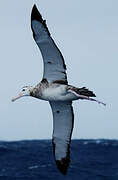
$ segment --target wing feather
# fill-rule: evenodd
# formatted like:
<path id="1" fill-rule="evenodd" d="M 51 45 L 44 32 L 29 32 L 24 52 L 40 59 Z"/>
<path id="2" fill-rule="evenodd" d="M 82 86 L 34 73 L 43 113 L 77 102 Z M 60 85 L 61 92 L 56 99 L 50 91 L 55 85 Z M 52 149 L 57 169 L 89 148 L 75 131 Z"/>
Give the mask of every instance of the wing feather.
<path id="1" fill-rule="evenodd" d="M 67 85 L 67 83 L 66 66 L 64 60 L 64 59 L 60 51 L 56 45 L 53 39 L 52 39 L 49 31 L 46 24 L 46 21 L 42 19 L 42 17 L 37 8 L 35 4 L 32 10 L 31 17 L 31 26 L 33 33 L 34 40 L 35 40 L 41 52 L 43 59 L 44 65 L 44 69 L 43 78 L 47 79 L 50 83 L 51 82 L 58 80 L 61 80 L 66 82 Z"/>
<path id="2" fill-rule="evenodd" d="M 50 103 L 52 109 L 53 115 L 53 137 L 52 141 L 53 145 L 53 150 L 55 159 L 57 166 L 62 173 L 65 174 L 66 174 L 68 168 L 70 163 L 70 146 L 71 138 L 73 127 L 74 119 L 74 115 L 72 106 L 72 102 L 53 102 L 55 101 L 51 102 Z"/>

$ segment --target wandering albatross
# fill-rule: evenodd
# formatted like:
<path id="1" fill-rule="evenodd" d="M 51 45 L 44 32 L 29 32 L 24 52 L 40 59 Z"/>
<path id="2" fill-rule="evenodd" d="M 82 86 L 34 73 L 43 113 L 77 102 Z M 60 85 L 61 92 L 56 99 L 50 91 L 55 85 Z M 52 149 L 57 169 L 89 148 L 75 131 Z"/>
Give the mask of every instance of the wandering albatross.
<path id="1" fill-rule="evenodd" d="M 37 44 L 41 52 L 43 59 L 44 67 L 43 80 L 35 86 L 24 86 L 18 96 L 12 98 L 12 102 L 21 97 L 29 96 L 48 101 L 51 107 L 53 116 L 53 133 L 52 138 L 53 150 L 55 159 L 57 166 L 61 173 L 65 175 L 69 166 L 70 162 L 70 147 L 72 131 L 73 131 L 74 115 L 72 105 L 72 101 L 80 99 L 85 100 L 95 101 L 104 105 L 104 103 L 90 97 L 96 97 L 96 95 L 85 87 L 79 88 L 69 85 L 68 84 L 66 72 L 66 67 L 63 56 L 53 40 L 47 27 L 46 22 L 42 17 L 37 8 L 35 4 L 32 9 L 31 18 L 31 28 L 33 33 L 33 37 Z"/>

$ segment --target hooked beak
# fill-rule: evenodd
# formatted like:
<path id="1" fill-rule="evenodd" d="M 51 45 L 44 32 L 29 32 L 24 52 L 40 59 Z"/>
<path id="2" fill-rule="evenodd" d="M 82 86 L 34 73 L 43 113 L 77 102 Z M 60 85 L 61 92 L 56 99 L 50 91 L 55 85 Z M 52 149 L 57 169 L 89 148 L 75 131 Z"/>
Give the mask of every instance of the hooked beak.
<path id="1" fill-rule="evenodd" d="M 24 95 L 21 93 L 19 93 L 18 96 L 12 98 L 11 101 L 13 102 L 17 100 L 18 99 Z"/>

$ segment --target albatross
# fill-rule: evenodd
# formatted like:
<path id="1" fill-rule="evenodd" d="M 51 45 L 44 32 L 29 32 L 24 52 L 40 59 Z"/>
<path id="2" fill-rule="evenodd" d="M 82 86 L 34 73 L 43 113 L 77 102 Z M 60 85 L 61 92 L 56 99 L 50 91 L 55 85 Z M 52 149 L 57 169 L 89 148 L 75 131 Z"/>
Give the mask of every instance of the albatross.
<path id="1" fill-rule="evenodd" d="M 16 97 L 12 98 L 12 102 L 22 97 L 27 96 L 31 96 L 39 99 L 48 101 L 51 107 L 53 116 L 53 131 L 52 140 L 54 156 L 57 166 L 61 173 L 65 175 L 69 166 L 70 162 L 70 145 L 74 122 L 74 116 L 72 104 L 72 101 L 82 99 L 80 100 L 85 100 L 94 101 L 104 105 L 106 104 L 95 99 L 96 95 L 86 87 L 75 87 L 68 84 L 66 70 L 66 66 L 62 54 L 52 38 L 45 21 L 34 3 L 31 14 L 31 28 L 33 33 L 33 37 L 35 41 L 39 48 L 43 58 L 44 68 L 43 77 L 40 83 L 35 86 L 24 86 Z"/>

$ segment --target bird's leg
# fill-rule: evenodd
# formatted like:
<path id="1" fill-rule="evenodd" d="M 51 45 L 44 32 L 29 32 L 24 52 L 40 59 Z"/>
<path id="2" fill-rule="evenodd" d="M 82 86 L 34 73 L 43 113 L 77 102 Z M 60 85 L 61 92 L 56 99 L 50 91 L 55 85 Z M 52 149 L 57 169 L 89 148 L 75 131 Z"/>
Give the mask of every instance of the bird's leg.
<path id="1" fill-rule="evenodd" d="M 67 91 L 70 92 L 77 96 L 80 100 L 81 99 L 85 100 L 83 99 L 87 100 L 94 101 L 105 106 L 106 106 L 106 104 L 98 100 L 91 98 L 90 97 L 78 94 L 74 91 L 70 89 Z"/>
<path id="2" fill-rule="evenodd" d="M 94 101 L 105 106 L 107 105 L 105 103 L 95 99 L 87 97 L 88 100 L 93 101 Z"/>

